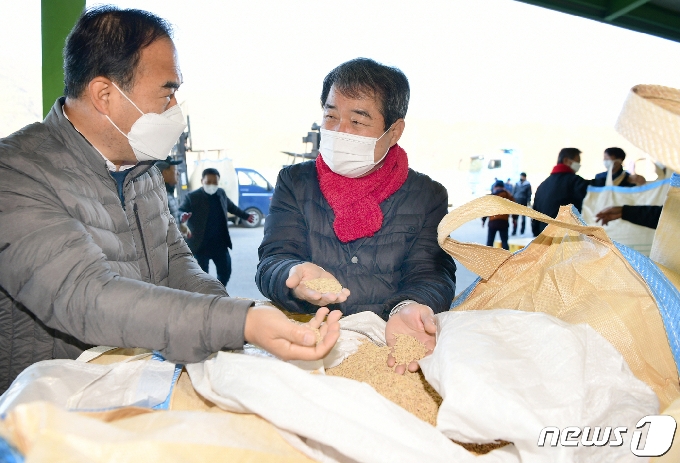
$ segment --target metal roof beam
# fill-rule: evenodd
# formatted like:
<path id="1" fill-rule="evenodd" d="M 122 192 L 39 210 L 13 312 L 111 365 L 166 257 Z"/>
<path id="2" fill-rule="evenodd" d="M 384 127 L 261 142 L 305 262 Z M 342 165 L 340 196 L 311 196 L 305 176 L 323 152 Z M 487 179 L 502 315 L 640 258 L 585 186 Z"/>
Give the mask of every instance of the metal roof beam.
<path id="1" fill-rule="evenodd" d="M 649 2 L 651 0 L 611 0 L 609 5 L 608 12 L 604 19 L 605 21 L 609 22 L 613 21 L 621 16 L 625 15 L 639 7 Z"/>

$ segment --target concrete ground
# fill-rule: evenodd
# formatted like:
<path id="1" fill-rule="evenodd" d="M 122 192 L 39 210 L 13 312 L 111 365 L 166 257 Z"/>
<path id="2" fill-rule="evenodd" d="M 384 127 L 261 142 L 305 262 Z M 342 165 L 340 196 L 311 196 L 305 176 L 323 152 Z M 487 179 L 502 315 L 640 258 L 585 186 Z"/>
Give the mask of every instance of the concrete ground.
<path id="1" fill-rule="evenodd" d="M 231 253 L 233 270 L 231 278 L 227 285 L 227 289 L 230 295 L 255 299 L 262 299 L 263 297 L 257 288 L 254 280 L 258 259 L 257 250 L 263 237 L 263 227 L 253 228 L 244 228 L 230 224 L 229 230 L 233 244 Z M 486 244 L 487 228 L 481 227 L 481 219 L 464 225 L 453 233 L 453 237 L 460 241 Z M 457 277 L 456 294 L 461 292 L 476 280 L 477 276 L 456 261 L 457 266 L 456 279 Z M 527 226 L 522 237 L 531 237 L 529 220 L 527 218 Z M 216 276 L 214 264 L 210 262 L 210 274 Z"/>

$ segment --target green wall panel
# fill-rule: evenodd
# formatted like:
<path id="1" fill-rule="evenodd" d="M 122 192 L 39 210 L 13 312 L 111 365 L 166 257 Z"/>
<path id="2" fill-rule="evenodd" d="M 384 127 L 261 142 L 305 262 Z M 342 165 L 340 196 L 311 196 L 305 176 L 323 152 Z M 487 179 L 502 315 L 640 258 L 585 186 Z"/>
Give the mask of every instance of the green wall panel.
<path id="1" fill-rule="evenodd" d="M 63 69 L 63 60 L 62 53 L 66 37 L 75 24 L 85 7 L 85 0 L 41 0 L 42 62 L 42 97 L 43 117 L 47 114 L 53 105 L 56 99 L 63 95 L 64 84 Z"/>

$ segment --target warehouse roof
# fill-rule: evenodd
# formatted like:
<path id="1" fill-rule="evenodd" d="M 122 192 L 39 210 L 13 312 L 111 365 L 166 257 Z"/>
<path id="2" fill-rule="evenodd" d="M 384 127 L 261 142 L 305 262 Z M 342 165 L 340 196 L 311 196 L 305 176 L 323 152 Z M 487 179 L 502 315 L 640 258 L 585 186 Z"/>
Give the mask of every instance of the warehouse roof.
<path id="1" fill-rule="evenodd" d="M 582 17 L 675 41 L 680 43 L 680 0 L 517 0 L 527 3 Z"/>

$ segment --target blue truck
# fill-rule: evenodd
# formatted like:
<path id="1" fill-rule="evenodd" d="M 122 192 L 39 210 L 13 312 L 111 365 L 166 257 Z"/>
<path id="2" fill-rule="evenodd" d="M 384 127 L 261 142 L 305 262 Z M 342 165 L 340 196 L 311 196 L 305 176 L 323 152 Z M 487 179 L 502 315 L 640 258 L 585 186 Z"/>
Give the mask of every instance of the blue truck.
<path id="1" fill-rule="evenodd" d="M 256 227 L 261 225 L 264 219 L 269 213 L 270 204 L 273 193 L 273 187 L 260 173 L 255 170 L 246 168 L 236 168 L 239 190 L 238 207 L 246 212 L 255 216 L 254 223 L 238 219 L 241 225 L 247 227 Z"/>

